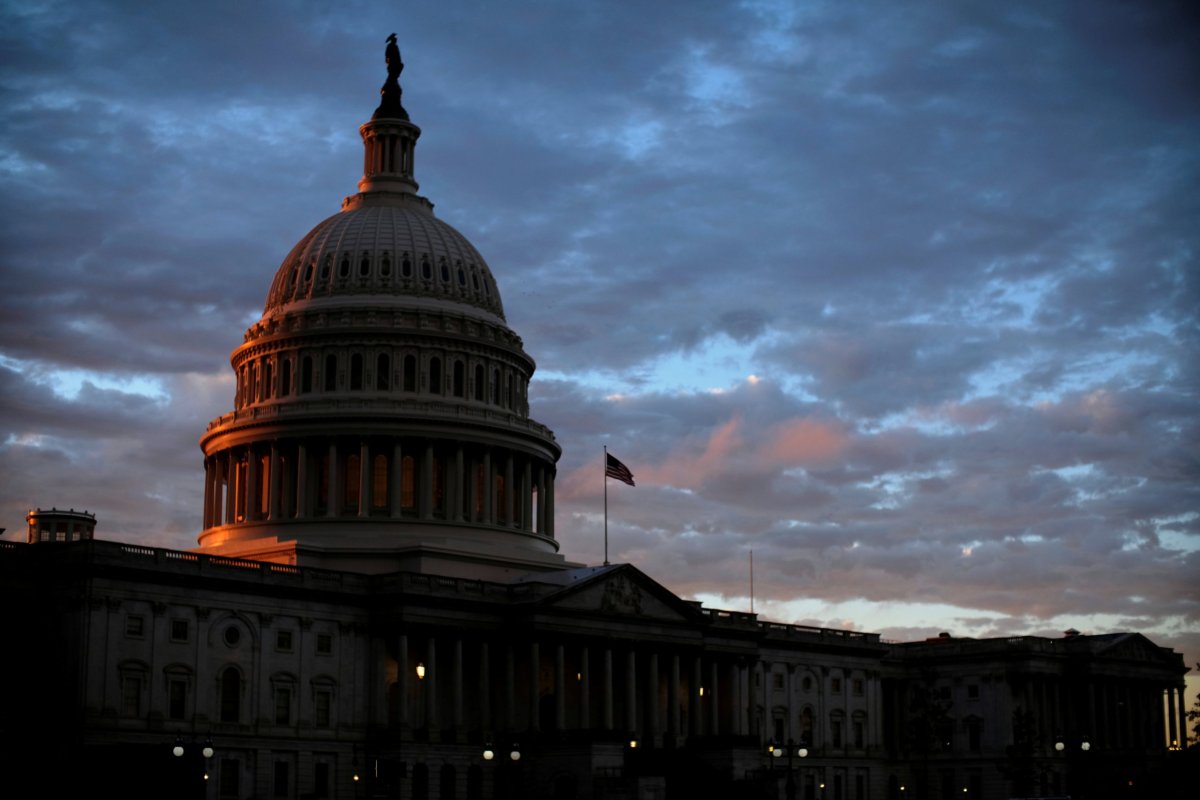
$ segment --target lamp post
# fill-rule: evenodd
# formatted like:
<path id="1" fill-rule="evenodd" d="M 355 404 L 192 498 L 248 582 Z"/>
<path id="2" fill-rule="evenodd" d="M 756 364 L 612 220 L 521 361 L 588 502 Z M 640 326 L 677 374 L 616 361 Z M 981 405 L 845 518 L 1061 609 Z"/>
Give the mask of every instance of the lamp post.
<path id="1" fill-rule="evenodd" d="M 768 763 L 769 769 L 773 769 L 775 759 L 782 759 L 786 754 L 787 762 L 787 771 L 785 779 L 785 800 L 796 800 L 796 782 L 793 767 L 793 756 L 804 760 L 808 755 L 807 743 L 803 741 L 798 745 L 793 741 L 789 739 L 786 746 L 776 745 L 773 739 L 768 742 L 767 751 L 769 759 Z"/>
<path id="2" fill-rule="evenodd" d="M 215 752 L 211 737 L 207 735 L 197 754 L 195 750 L 196 739 L 193 735 L 185 742 L 183 735 L 176 735 L 171 751 L 172 757 L 181 764 L 184 776 L 188 774 L 188 766 L 185 757 L 191 758 L 198 754 L 202 759 L 202 781 L 196 788 L 197 792 L 201 797 L 204 793 L 203 789 L 210 777 L 210 762 Z"/>
<path id="3" fill-rule="evenodd" d="M 1076 760 L 1091 750 L 1092 746 L 1089 738 L 1086 734 L 1079 737 L 1077 747 L 1073 747 L 1071 742 L 1065 737 L 1060 734 L 1055 737 L 1054 749 L 1056 753 L 1065 755 L 1066 761 L 1066 775 L 1068 784 L 1074 787 L 1082 800 L 1086 795 L 1085 787 L 1075 785 L 1080 783 L 1078 776 L 1081 772 L 1085 775 L 1090 771 L 1086 769 L 1081 770 L 1076 767 Z"/>

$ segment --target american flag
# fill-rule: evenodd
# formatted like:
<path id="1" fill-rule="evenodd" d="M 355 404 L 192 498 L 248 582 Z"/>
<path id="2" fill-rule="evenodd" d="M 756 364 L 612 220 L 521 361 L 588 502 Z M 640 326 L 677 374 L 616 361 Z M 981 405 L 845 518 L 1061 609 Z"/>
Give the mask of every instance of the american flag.
<path id="1" fill-rule="evenodd" d="M 606 466 L 605 473 L 606 477 L 610 477 L 632 486 L 635 486 L 634 477 L 632 473 L 626 465 L 612 455 L 606 453 Z"/>

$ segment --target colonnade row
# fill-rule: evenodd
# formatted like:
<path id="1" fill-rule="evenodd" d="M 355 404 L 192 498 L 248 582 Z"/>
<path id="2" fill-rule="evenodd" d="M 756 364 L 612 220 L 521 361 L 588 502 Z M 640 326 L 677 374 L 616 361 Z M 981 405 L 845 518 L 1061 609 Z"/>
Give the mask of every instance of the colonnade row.
<path id="1" fill-rule="evenodd" d="M 521 735 L 588 731 L 618 739 L 635 738 L 644 746 L 671 746 L 692 737 L 759 733 L 751 680 L 753 665 L 747 658 L 692 649 L 679 651 L 618 642 L 493 641 L 471 637 L 401 633 L 393 641 L 388 679 L 387 726 L 403 736 L 465 740 L 468 731 Z"/>
<path id="2" fill-rule="evenodd" d="M 364 348 L 333 347 L 316 350 L 278 352 L 246 360 L 236 367 L 235 408 L 239 410 L 252 405 L 295 396 L 352 392 L 411 394 L 469 400 L 512 411 L 523 416 L 528 416 L 528 378 L 522 371 L 500 360 L 477 357 L 457 357 L 442 351 L 417 353 L 409 349 L 386 347 Z"/>
<path id="3" fill-rule="evenodd" d="M 554 538 L 554 467 L 546 461 L 505 449 L 417 439 L 345 440 L 283 440 L 237 446 L 205 458 L 205 529 L 244 522 L 356 517 L 453 521 L 511 528 Z"/>
<path id="4" fill-rule="evenodd" d="M 1168 716 L 1168 744 L 1173 749 L 1185 750 L 1188 745 L 1188 729 L 1187 706 L 1185 695 L 1185 685 L 1167 687 L 1165 691 L 1165 700 Z"/>
<path id="5" fill-rule="evenodd" d="M 1177 739 L 1176 705 L 1181 719 L 1185 719 L 1182 689 L 1165 688 L 1166 702 L 1164 710 L 1164 685 L 1160 682 L 1125 678 L 1092 676 L 1084 680 L 1071 676 L 1049 675 L 1029 675 L 1014 691 L 1014 702 L 1032 714 L 1035 725 L 1042 733 L 1043 747 L 1050 749 L 1059 738 L 1078 739 L 1085 737 L 1106 749 L 1130 749 L 1151 750 L 1161 748 L 1166 737 L 1170 744 Z"/>

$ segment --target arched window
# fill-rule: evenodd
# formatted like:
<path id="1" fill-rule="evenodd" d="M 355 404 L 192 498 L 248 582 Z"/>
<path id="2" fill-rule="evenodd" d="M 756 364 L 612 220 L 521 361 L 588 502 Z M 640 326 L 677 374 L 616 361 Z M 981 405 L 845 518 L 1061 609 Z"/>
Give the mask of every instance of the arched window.
<path id="1" fill-rule="evenodd" d="M 401 274 L 403 278 L 412 278 L 412 264 L 407 254 L 405 254 L 402 259 L 401 264 Z"/>
<path id="2" fill-rule="evenodd" d="M 809 747 L 813 747 L 817 744 L 815 740 L 813 727 L 814 719 L 812 707 L 805 707 L 800 714 L 800 743 Z"/>
<path id="3" fill-rule="evenodd" d="M 474 372 L 474 397 L 476 401 L 483 402 L 485 394 L 485 372 L 482 365 L 476 364 Z"/>
<path id="4" fill-rule="evenodd" d="M 432 357 L 429 363 L 429 392 L 435 394 L 441 394 L 442 390 L 442 367 L 440 358 Z"/>
<path id="5" fill-rule="evenodd" d="M 465 369 L 462 361 L 458 360 L 454 361 L 453 380 L 453 393 L 455 397 L 464 397 L 465 393 Z"/>
<path id="6" fill-rule="evenodd" d="M 337 358 L 336 354 L 328 354 L 325 359 L 324 380 L 324 391 L 331 392 L 336 390 L 337 366 Z"/>
<path id="7" fill-rule="evenodd" d="M 292 360 L 289 356 L 282 359 L 281 367 L 280 386 L 280 396 L 283 397 L 289 396 L 291 391 L 292 367 Z"/>
<path id="8" fill-rule="evenodd" d="M 387 457 L 381 454 L 373 457 L 371 508 L 376 509 L 388 509 L 388 464 Z"/>
<path id="9" fill-rule="evenodd" d="M 345 506 L 352 509 L 357 510 L 360 498 L 359 492 L 361 463 L 358 455 L 349 455 L 346 460 L 346 465 L 344 487 Z"/>
<path id="10" fill-rule="evenodd" d="M 344 279 L 348 277 L 350 273 L 350 266 L 349 259 L 343 258 L 339 265 L 339 277 Z"/>
<path id="11" fill-rule="evenodd" d="M 359 353 L 355 353 L 351 355 L 350 364 L 350 390 L 357 391 L 363 389 L 363 356 Z"/>
<path id="12" fill-rule="evenodd" d="M 391 265 L 390 257 L 385 254 L 381 262 L 380 273 L 382 277 L 390 277 Z"/>
<path id="13" fill-rule="evenodd" d="M 381 353 L 377 356 L 376 371 L 376 389 L 380 391 L 385 391 L 389 389 L 390 385 L 390 357 L 386 354 Z"/>
<path id="14" fill-rule="evenodd" d="M 241 677 L 239 672 L 234 666 L 229 666 L 220 673 L 220 708 L 219 717 L 221 722 L 240 722 Z"/>
<path id="15" fill-rule="evenodd" d="M 312 391 L 313 381 L 313 364 L 311 356 L 305 355 L 302 360 L 301 365 L 301 378 L 300 393 L 308 393 Z"/>
<path id="16" fill-rule="evenodd" d="M 248 399 L 250 403 L 256 402 L 258 398 L 258 364 L 255 362 L 250 365 L 248 393 Z"/>
<path id="17" fill-rule="evenodd" d="M 272 379 L 273 377 L 273 366 L 271 360 L 265 360 L 263 370 L 263 382 L 262 395 L 263 399 L 270 399 L 273 395 Z"/>
<path id="18" fill-rule="evenodd" d="M 405 355 L 403 363 L 403 391 L 408 392 L 416 392 L 416 360 L 414 355 Z"/>
<path id="19" fill-rule="evenodd" d="M 440 262 L 440 276 L 442 284 L 448 284 L 450 279 L 449 270 L 444 257 Z"/>
<path id="20" fill-rule="evenodd" d="M 432 270 L 431 266 L 426 258 L 422 258 L 421 267 L 422 278 L 427 281 L 432 279 Z"/>

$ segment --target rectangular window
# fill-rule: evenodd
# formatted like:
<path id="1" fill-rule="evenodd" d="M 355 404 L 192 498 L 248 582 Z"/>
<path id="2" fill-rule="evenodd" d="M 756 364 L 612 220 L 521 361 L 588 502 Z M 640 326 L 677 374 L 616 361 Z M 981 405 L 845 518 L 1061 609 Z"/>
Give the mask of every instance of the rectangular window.
<path id="1" fill-rule="evenodd" d="M 968 739 L 968 747 L 971 752 L 980 752 L 981 748 L 981 721 L 977 719 L 968 719 L 966 724 Z"/>
<path id="2" fill-rule="evenodd" d="M 316 762 L 314 765 L 314 795 L 318 798 L 327 798 L 331 795 L 329 793 L 330 781 L 330 764 L 326 762 Z"/>
<path id="3" fill-rule="evenodd" d="M 189 622 L 185 619 L 175 619 L 171 620 L 170 637 L 172 641 L 181 642 L 186 642 L 189 637 Z"/>
<path id="4" fill-rule="evenodd" d="M 291 631 L 277 631 L 276 636 L 276 649 L 283 652 L 291 652 L 292 648 L 293 636 Z"/>
<path id="5" fill-rule="evenodd" d="M 333 651 L 332 638 L 332 634 L 321 633 L 316 636 L 316 650 L 317 654 L 326 655 L 331 655 Z"/>
<path id="6" fill-rule="evenodd" d="M 864 745 L 865 726 L 862 721 L 856 719 L 853 723 L 853 727 L 854 747 L 857 749 L 863 749 Z"/>
<path id="7" fill-rule="evenodd" d="M 277 797 L 288 797 L 290 792 L 290 771 L 289 764 L 285 761 L 275 761 L 273 771 L 273 795 Z"/>
<path id="8" fill-rule="evenodd" d="M 127 615 L 125 622 L 125 635 L 128 637 L 141 638 L 144 633 L 144 618 L 139 615 Z"/>
<path id="9" fill-rule="evenodd" d="M 289 687 L 276 687 L 275 692 L 275 723 L 281 725 L 290 725 L 291 691 Z"/>
<path id="10" fill-rule="evenodd" d="M 186 718 L 187 681 L 180 678 L 170 679 L 168 686 L 168 718 L 176 720 L 180 720 Z"/>
<path id="11" fill-rule="evenodd" d="M 832 746 L 836 748 L 842 747 L 843 740 L 842 723 L 841 719 L 834 719 L 831 724 L 831 732 Z"/>
<path id="12" fill-rule="evenodd" d="M 126 675 L 122 677 L 122 715 L 128 717 L 141 717 L 140 703 L 142 690 L 142 681 L 140 676 Z"/>
<path id="13" fill-rule="evenodd" d="M 979 700 L 979 685 L 975 684 L 968 684 L 966 690 L 967 700 Z"/>
<path id="14" fill-rule="evenodd" d="M 330 728 L 331 720 L 332 693 L 328 690 L 318 690 L 314 696 L 314 725 L 319 728 Z"/>
<path id="15" fill-rule="evenodd" d="M 842 682 L 841 678 L 835 677 L 831 679 L 831 691 L 836 694 L 842 693 Z"/>
<path id="16" fill-rule="evenodd" d="M 235 759 L 221 759 L 218 790 L 220 798 L 240 798 L 240 763 Z"/>
<path id="17" fill-rule="evenodd" d="M 860 678 L 854 678 L 852 682 L 852 691 L 855 696 L 862 696 L 864 693 L 864 680 Z"/>
<path id="18" fill-rule="evenodd" d="M 784 675 L 781 673 L 773 673 L 772 678 L 773 688 L 777 690 L 782 690 L 784 687 Z"/>

